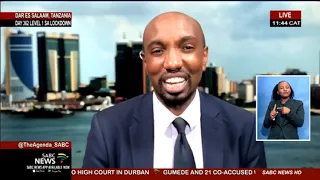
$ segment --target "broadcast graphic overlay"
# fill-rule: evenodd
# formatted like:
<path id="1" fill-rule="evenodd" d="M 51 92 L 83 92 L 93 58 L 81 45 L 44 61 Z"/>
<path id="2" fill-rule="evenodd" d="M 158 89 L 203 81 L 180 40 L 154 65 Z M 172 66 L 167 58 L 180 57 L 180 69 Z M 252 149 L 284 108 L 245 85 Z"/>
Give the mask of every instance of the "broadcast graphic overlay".
<path id="1" fill-rule="evenodd" d="M 160 180 L 164 179 L 173 180 L 193 180 L 197 179 L 202 180 L 226 180 L 235 179 L 240 180 L 242 179 L 247 180 L 268 179 L 272 178 L 281 179 L 299 180 L 303 178 L 316 179 L 316 178 L 312 176 L 318 176 L 319 169 L 290 169 L 286 168 L 280 169 L 281 168 L 273 169 L 263 169 L 259 168 L 251 169 L 237 169 L 233 168 L 229 169 L 224 168 L 218 169 L 140 169 L 93 169 L 72 169 L 72 180 L 103 180 L 110 179 L 115 180 L 130 179 L 128 178 L 143 180 L 155 180 L 159 179 Z"/>
<path id="2" fill-rule="evenodd" d="M 301 27 L 302 23 L 301 19 L 302 15 L 302 12 L 297 10 L 288 10 L 284 11 L 276 10 L 271 10 L 270 13 L 270 27 Z"/>
<path id="3" fill-rule="evenodd" d="M 256 141 L 311 141 L 311 108 L 310 75 L 256 75 L 256 127 Z M 285 91 L 290 98 L 291 99 L 284 103 L 280 103 L 280 91 Z M 276 114 L 273 120 L 270 117 L 273 110 Z M 286 82 L 288 85 L 277 86 L 281 82 Z M 282 112 L 283 107 L 288 108 L 287 112 Z M 270 106 L 273 102 L 276 106 Z M 290 91 L 286 90 L 289 86 Z"/>
<path id="4" fill-rule="evenodd" d="M 0 142 L 0 162 L 1 166 L 2 176 L 8 175 L 12 179 L 18 179 L 18 177 L 22 177 L 28 179 L 45 179 L 49 178 L 53 176 L 60 179 L 67 180 L 71 180 L 71 142 L 64 142 L 58 141 L 56 142 Z"/>
<path id="5" fill-rule="evenodd" d="M 72 12 L 0 12 L 0 26 L 3 27 L 71 27 L 72 25 Z"/>

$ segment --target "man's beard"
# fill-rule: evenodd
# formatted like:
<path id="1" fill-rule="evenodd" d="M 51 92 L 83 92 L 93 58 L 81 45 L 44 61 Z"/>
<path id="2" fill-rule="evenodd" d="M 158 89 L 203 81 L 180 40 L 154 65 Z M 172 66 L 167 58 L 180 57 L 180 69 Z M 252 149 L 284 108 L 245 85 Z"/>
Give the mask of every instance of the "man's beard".
<path id="1" fill-rule="evenodd" d="M 164 76 L 161 77 L 158 83 L 158 88 L 154 90 L 158 92 L 157 93 L 159 97 L 167 107 L 175 108 L 175 109 L 180 107 L 183 105 L 193 96 L 194 92 L 192 89 L 192 82 L 191 77 L 189 74 L 185 73 L 187 78 L 186 77 L 187 83 L 187 92 L 183 92 L 175 94 L 169 93 L 164 90 L 163 86 L 164 78 L 163 78 Z"/>

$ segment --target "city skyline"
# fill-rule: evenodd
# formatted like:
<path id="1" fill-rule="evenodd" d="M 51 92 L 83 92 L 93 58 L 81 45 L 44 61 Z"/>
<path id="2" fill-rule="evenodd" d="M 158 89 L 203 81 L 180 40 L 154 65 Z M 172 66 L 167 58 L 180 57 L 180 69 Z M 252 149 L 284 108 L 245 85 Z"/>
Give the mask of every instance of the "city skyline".
<path id="1" fill-rule="evenodd" d="M 267 72 L 284 72 L 286 68 L 298 68 L 313 75 L 319 74 L 319 60 L 320 38 L 320 21 L 315 18 L 320 16 L 320 5 L 315 3 L 289 2 L 215 2 L 189 3 L 169 2 L 164 3 L 152 2 L 136 2 L 132 3 L 110 2 L 104 2 L 90 3 L 91 8 L 87 8 L 88 3 L 84 2 L 79 3 L 45 2 L 2 2 L 2 11 L 73 11 L 73 28 L 19 28 L 22 30 L 33 34 L 33 56 L 34 83 L 38 85 L 37 47 L 36 32 L 43 31 L 61 33 L 74 33 L 79 34 L 80 42 L 80 61 L 81 83 L 88 83 L 91 77 L 107 75 L 110 81 L 115 81 L 115 67 L 116 44 L 124 32 L 129 40 L 137 39 L 145 26 L 155 15 L 172 10 L 184 12 L 198 20 L 203 27 L 209 49 L 209 61 L 218 66 L 223 66 L 228 79 L 239 81 L 252 78 L 254 75 Z M 302 28 L 269 28 L 269 11 L 276 9 L 295 9 L 302 10 Z M 4 52 L 1 56 L 1 82 L 3 82 L 4 66 Z M 3 38 L 3 28 L 1 28 L 1 35 Z M 0 47 L 4 48 L 3 40 Z M 129 10 L 123 10 L 130 6 Z M 86 11 L 80 10 L 85 7 Z M 239 71 L 239 67 L 244 68 Z"/>

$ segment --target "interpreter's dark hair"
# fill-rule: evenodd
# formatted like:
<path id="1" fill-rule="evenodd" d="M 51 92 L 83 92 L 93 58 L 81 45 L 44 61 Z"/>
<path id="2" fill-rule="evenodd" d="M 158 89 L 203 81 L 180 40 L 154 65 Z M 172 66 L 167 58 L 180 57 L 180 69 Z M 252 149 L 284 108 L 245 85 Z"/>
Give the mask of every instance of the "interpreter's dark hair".
<path id="1" fill-rule="evenodd" d="M 283 82 L 287 82 L 288 83 L 291 90 L 290 97 L 291 100 L 294 96 L 294 91 L 291 86 L 287 81 L 281 81 L 277 83 L 273 89 L 272 94 L 272 100 L 280 100 L 281 98 L 281 97 L 278 93 L 278 88 L 279 84 Z"/>

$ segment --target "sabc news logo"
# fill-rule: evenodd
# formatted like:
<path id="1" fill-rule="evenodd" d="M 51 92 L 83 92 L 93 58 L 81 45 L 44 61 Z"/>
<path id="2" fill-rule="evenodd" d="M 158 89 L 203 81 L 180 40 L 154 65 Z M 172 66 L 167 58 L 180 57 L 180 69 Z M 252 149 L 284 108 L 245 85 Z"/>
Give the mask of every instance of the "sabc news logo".
<path id="1" fill-rule="evenodd" d="M 70 157 L 63 153 L 58 153 L 58 154 L 57 158 L 60 159 L 60 164 L 63 164 L 64 160 L 69 158 Z"/>
<path id="2" fill-rule="evenodd" d="M 50 165 L 56 164 L 56 160 L 59 160 L 60 164 L 63 164 L 65 160 L 69 158 L 69 156 L 68 156 L 64 153 L 58 153 L 56 156 L 56 153 L 42 153 L 42 157 L 40 158 L 35 158 L 35 164 L 43 165 L 52 164 Z"/>

